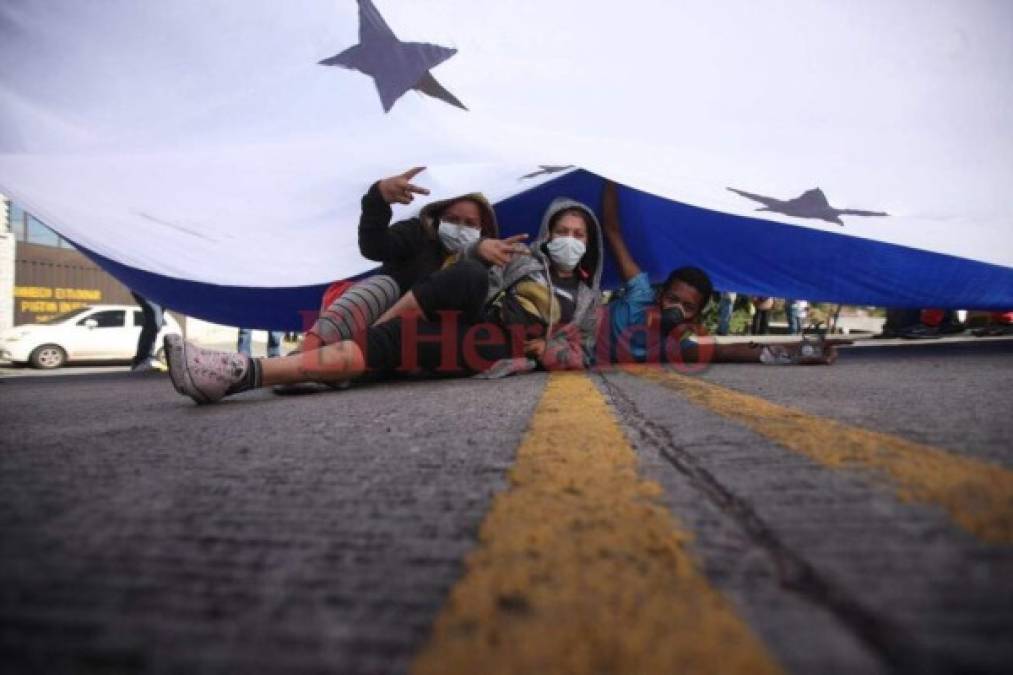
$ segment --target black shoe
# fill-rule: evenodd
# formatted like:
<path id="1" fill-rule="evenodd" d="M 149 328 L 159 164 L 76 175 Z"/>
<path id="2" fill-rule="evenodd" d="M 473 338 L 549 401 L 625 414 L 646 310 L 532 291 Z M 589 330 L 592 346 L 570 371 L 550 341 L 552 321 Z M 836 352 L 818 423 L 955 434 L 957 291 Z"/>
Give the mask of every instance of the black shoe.
<path id="1" fill-rule="evenodd" d="M 315 394 L 331 391 L 348 389 L 351 385 L 351 381 L 345 381 L 334 383 L 303 382 L 291 384 L 283 384 L 272 386 L 272 392 L 277 395 L 284 396 L 295 396 Z"/>

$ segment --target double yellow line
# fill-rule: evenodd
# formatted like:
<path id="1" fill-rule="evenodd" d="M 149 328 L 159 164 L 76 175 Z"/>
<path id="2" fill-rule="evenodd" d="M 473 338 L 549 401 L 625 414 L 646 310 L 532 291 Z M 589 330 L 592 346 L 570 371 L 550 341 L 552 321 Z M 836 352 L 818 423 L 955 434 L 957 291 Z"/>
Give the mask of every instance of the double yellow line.
<path id="1" fill-rule="evenodd" d="M 601 394 L 585 374 L 553 374 L 549 380 L 510 475 L 510 489 L 498 495 L 480 531 L 478 548 L 466 558 L 466 574 L 454 589 L 435 627 L 432 640 L 413 665 L 416 675 L 619 673 L 775 673 L 781 671 L 758 639 L 700 573 L 685 546 L 691 536 L 660 501 L 661 487 L 638 477 L 636 456 Z"/>
<path id="2" fill-rule="evenodd" d="M 510 474 L 510 488 L 497 496 L 480 530 L 478 547 L 467 557 L 465 575 L 455 587 L 435 625 L 432 639 L 413 664 L 416 675 L 649 673 L 780 673 L 778 664 L 724 598 L 707 583 L 686 547 L 692 536 L 660 501 L 661 487 L 638 477 L 636 455 L 600 392 L 585 374 L 552 374 Z M 893 436 L 828 420 L 693 378 L 652 367 L 635 367 L 630 372 L 676 392 L 703 407 L 832 469 L 861 469 L 861 475 L 889 484 L 902 499 L 943 507 L 957 525 L 988 543 L 1013 543 L 1013 471 Z"/>

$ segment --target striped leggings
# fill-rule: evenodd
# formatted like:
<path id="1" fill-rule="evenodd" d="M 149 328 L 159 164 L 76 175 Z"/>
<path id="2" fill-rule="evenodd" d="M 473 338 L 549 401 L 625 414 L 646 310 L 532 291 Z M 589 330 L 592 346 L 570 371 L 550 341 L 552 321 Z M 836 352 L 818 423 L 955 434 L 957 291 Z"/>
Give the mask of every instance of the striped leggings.
<path id="1" fill-rule="evenodd" d="M 330 344 L 344 340 L 350 340 L 367 329 L 400 298 L 400 290 L 397 283 L 392 277 L 385 275 L 375 275 L 362 280 L 351 287 L 322 312 L 313 326 L 308 332 L 320 340 L 322 344 Z"/>

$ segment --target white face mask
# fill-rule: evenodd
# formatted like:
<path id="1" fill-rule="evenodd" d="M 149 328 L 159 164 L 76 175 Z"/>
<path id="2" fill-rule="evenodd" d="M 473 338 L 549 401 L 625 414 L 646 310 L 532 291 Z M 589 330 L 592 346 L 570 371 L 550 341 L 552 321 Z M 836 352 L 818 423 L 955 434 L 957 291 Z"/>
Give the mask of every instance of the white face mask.
<path id="1" fill-rule="evenodd" d="M 567 272 L 571 271 L 576 267 L 586 251 L 586 246 L 584 242 L 574 237 L 569 236 L 555 237 L 547 243 L 547 248 L 549 255 L 553 262 L 562 270 Z"/>
<path id="2" fill-rule="evenodd" d="M 462 252 L 480 239 L 481 233 L 479 229 L 467 226 L 454 224 L 440 221 L 438 227 L 438 236 L 443 246 L 450 252 Z"/>

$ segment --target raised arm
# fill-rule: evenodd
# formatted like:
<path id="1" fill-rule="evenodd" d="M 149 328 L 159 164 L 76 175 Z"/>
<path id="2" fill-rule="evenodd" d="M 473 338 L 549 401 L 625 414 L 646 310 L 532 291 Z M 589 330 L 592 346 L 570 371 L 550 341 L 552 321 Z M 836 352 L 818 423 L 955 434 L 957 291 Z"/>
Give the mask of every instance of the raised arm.
<path id="1" fill-rule="evenodd" d="M 379 262 L 406 258 L 416 253 L 415 249 L 418 245 L 417 226 L 399 227 L 400 223 L 390 228 L 392 213 L 390 204 L 394 202 L 408 204 L 413 200 L 415 194 L 429 195 L 429 190 L 411 184 L 411 179 L 425 168 L 416 167 L 402 174 L 380 180 L 374 184 L 363 198 L 358 234 L 360 252 L 365 258 Z"/>
<path id="2" fill-rule="evenodd" d="M 608 243 L 618 263 L 620 274 L 624 282 L 640 274 L 641 270 L 629 251 L 622 235 L 619 215 L 618 190 L 616 184 L 611 181 L 606 181 L 602 192 L 602 227 Z"/>

